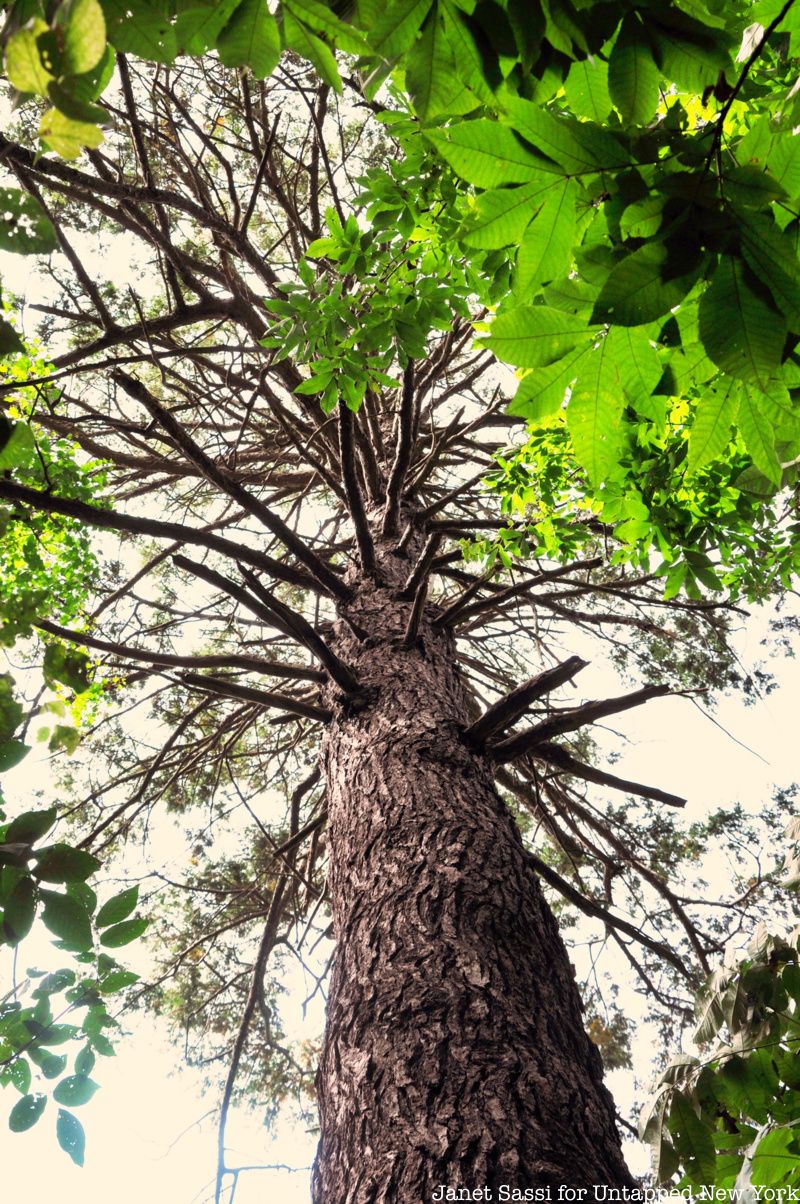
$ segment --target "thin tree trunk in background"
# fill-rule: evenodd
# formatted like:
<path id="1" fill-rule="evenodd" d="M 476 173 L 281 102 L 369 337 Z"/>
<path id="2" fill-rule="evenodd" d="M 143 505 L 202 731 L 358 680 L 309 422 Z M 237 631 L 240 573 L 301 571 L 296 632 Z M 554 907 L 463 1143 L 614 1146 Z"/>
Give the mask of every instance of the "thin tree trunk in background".
<path id="1" fill-rule="evenodd" d="M 417 646 L 408 652 L 399 647 L 410 607 L 394 600 L 389 589 L 364 581 L 348 614 L 373 638 L 360 642 L 342 624 L 339 648 L 356 668 L 369 699 L 362 709 L 349 713 L 340 706 L 326 736 L 324 752 L 329 810 L 329 883 L 337 949 L 329 996 L 327 1031 L 317 1080 L 322 1129 L 313 1187 L 314 1204 L 424 1204 L 442 1184 L 454 1187 L 633 1185 L 621 1155 L 612 1099 L 603 1084 L 600 1056 L 585 1034 L 574 973 L 550 909 L 526 860 L 518 829 L 496 790 L 488 763 L 465 747 L 458 735 L 469 723 L 466 695 L 456 667 L 454 640 L 424 617 Z M 401 583 L 409 565 L 384 555 L 384 571 Z"/>

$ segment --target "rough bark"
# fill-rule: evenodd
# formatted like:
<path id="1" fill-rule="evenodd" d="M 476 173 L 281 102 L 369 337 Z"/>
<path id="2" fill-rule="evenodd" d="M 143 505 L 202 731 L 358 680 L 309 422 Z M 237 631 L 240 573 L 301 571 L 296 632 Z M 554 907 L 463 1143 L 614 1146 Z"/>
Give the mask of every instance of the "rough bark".
<path id="1" fill-rule="evenodd" d="M 395 599 L 409 566 L 377 548 L 385 585 L 362 581 L 347 612 L 370 637 L 360 642 L 344 624 L 338 629 L 339 651 L 356 668 L 367 698 L 354 708 L 336 704 L 323 749 L 329 810 L 329 883 L 337 950 L 330 988 L 327 1029 L 318 1077 L 321 1135 L 313 1187 L 314 1204 L 422 1204 L 444 1185 L 455 1188 L 632 1185 L 622 1157 L 611 1096 L 603 1085 L 600 1056 L 585 1034 L 574 973 L 541 887 L 527 863 L 518 829 L 495 788 L 490 765 L 461 740 L 470 721 L 451 634 L 431 627 L 436 611 L 426 608 L 415 649 L 400 648 L 410 606 Z"/>

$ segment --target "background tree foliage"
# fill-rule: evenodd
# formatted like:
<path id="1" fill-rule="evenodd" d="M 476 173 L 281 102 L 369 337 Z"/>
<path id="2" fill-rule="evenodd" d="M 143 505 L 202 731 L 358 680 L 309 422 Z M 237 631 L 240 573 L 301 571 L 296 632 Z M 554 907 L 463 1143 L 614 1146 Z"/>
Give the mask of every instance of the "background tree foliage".
<path id="1" fill-rule="evenodd" d="M 243 1058 L 256 1094 L 306 1090 L 314 1057 L 285 1047 L 262 971 L 273 950 L 302 950 L 325 934 L 323 793 L 313 770 L 322 671 L 349 687 L 325 640 L 346 557 L 370 558 L 365 521 L 403 447 L 406 499 L 421 510 L 430 541 L 406 591 L 438 601 L 479 704 L 489 702 L 591 631 L 611 638 L 617 662 L 641 679 L 691 691 L 737 683 L 724 606 L 706 596 L 762 598 L 789 586 L 796 566 L 798 263 L 795 18 L 791 4 L 557 5 L 388 3 L 338 12 L 313 1 L 167 6 L 79 1 L 52 8 L 20 3 L 7 10 L 5 70 L 20 96 L 19 129 L 0 143 L 17 188 L 4 190 L 5 249 L 61 252 L 48 269 L 60 295 L 46 309 L 50 364 L 29 356 L 7 319 L 0 330 L 10 362 L 4 437 L 4 619 L 10 636 L 46 633 L 51 677 L 66 682 L 62 639 L 89 652 L 110 706 L 98 720 L 88 780 L 74 782 L 82 845 L 109 856 L 162 799 L 192 830 L 194 866 L 167 889 L 176 901 L 164 926 L 164 979 L 146 997 L 231 1063 L 223 1114 Z M 779 900 L 742 860 L 736 841 L 756 839 L 750 819 L 734 810 L 686 830 L 664 808 L 681 800 L 596 769 L 582 725 L 596 716 L 573 708 L 550 744 L 500 751 L 498 780 L 522 819 L 539 872 L 568 910 L 581 909 L 630 961 L 669 1035 L 743 915 L 774 915 Z M 732 1073 L 724 1054 L 686 1092 L 664 1091 L 669 1137 L 656 1125 L 662 1173 L 712 1183 L 766 1166 L 758 1141 L 788 1149 L 794 1112 L 703 1092 Z M 730 909 L 707 915 L 700 894 L 679 884 L 709 839 L 728 844 L 734 865 Z M 725 1014 L 732 1035 L 759 1044 L 763 1009 L 784 1013 L 796 955 L 774 944 L 757 1008 Z M 75 234 L 87 232 L 108 249 L 121 234 L 136 241 L 137 283 L 98 280 L 82 262 Z M 7 1075 L 25 1095 L 13 1125 L 35 1122 L 41 1105 L 25 1076 L 31 1023 L 42 1024 L 47 990 L 9 1042 Z M 6 913 L 13 893 L 53 910 L 34 846 L 2 881 Z M 106 738 L 120 688 L 150 719 L 154 752 L 132 737 Z M 629 793 L 622 808 L 585 799 L 584 781 Z M 76 899 L 86 944 L 94 901 L 69 884 L 60 898 Z M 268 816 L 255 804 L 276 787 L 289 803 Z M 120 534 L 120 548 L 87 542 L 92 527 Z M 511 406 L 496 359 L 519 370 Z M 601 1003 L 595 1033 L 614 1032 L 615 1010 Z M 402 441 L 412 388 L 421 407 Z M 13 710 L 3 738 L 13 742 L 22 715 Z M 755 980 L 749 963 L 738 982 L 746 999 Z M 93 991 L 120 969 L 102 962 Z M 217 854 L 227 825 L 236 851 Z M 779 1033 L 790 1051 L 795 1020 Z M 773 835 L 780 815 L 764 809 Z"/>

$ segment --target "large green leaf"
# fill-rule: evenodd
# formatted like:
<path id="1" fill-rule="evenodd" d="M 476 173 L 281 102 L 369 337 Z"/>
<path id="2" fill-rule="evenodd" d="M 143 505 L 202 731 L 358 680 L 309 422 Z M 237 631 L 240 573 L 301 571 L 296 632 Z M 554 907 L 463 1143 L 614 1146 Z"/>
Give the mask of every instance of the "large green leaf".
<path id="1" fill-rule="evenodd" d="M 177 55 L 177 40 L 167 12 L 167 5 L 156 0 L 137 0 L 133 6 L 125 0 L 101 0 L 109 40 L 118 51 L 135 54 L 142 58 L 161 63 L 171 63 Z"/>
<path id="2" fill-rule="evenodd" d="M 207 3 L 184 9 L 179 14 L 175 22 L 175 35 L 179 53 L 198 55 L 215 45 L 219 35 L 242 0 L 223 0 L 222 3 Z"/>
<path id="3" fill-rule="evenodd" d="M 436 9 L 427 19 L 421 36 L 409 51 L 406 69 L 406 86 L 418 114 L 424 119 L 430 119 L 445 113 L 459 116 L 477 108 L 478 101 L 464 83 L 456 67 L 454 48 L 450 43 L 444 23 Z"/>
<path id="4" fill-rule="evenodd" d="M 32 844 L 46 834 L 55 824 L 57 816 L 57 808 L 53 807 L 44 810 L 25 812 L 15 818 L 10 824 L 6 833 L 5 840 L 10 843 L 20 842 Z"/>
<path id="5" fill-rule="evenodd" d="M 541 153 L 553 162 L 555 170 L 560 170 L 567 174 L 581 176 L 626 166 L 630 163 L 630 156 L 617 139 L 605 129 L 591 122 L 579 122 L 570 118 L 557 116 L 540 106 L 514 96 L 506 102 L 506 113 L 508 122 Z"/>
<path id="6" fill-rule="evenodd" d="M 266 0 L 243 0 L 217 38 L 216 47 L 221 61 L 228 67 L 249 67 L 256 78 L 264 78 L 270 74 L 279 61 L 281 50 L 280 37 L 276 20 L 267 6 Z"/>
<path id="7" fill-rule="evenodd" d="M 771 380 L 779 375 L 780 362 L 787 329 L 786 320 L 772 303 L 765 289 L 742 260 L 732 255 L 724 255 L 721 259 L 711 282 L 700 300 L 699 313 L 699 333 L 707 355 L 721 369 L 736 378 L 751 382 L 766 391 Z"/>
<path id="8" fill-rule="evenodd" d="M 644 124 L 652 118 L 659 101 L 661 73 L 653 58 L 652 46 L 638 17 L 629 14 L 623 21 L 609 60 L 608 80 L 611 97 L 626 123 Z"/>
<path id="9" fill-rule="evenodd" d="M 755 465 L 776 487 L 781 483 L 782 470 L 775 449 L 775 428 L 760 401 L 759 391 L 745 388 L 741 394 L 737 418 L 739 429 Z"/>
<path id="10" fill-rule="evenodd" d="M 499 359 L 517 366 L 534 368 L 551 363 L 590 337 L 591 329 L 581 317 L 569 314 L 544 306 L 519 306 L 497 317 L 492 324 L 489 335 L 480 340 L 481 345 L 488 347 Z"/>
<path id="11" fill-rule="evenodd" d="M 53 1094 L 56 1101 L 69 1107 L 81 1106 L 89 1102 L 98 1089 L 98 1084 L 84 1074 L 76 1074 L 62 1079 L 56 1087 Z"/>
<path id="12" fill-rule="evenodd" d="M 585 469 L 592 484 L 599 485 L 611 474 L 618 463 L 622 442 L 622 417 L 625 403 L 619 369 L 607 338 L 603 338 L 589 356 L 584 358 L 567 407 L 567 422 L 577 459 Z"/>
<path id="13" fill-rule="evenodd" d="M 576 377 L 581 362 L 590 352 L 588 345 L 574 349 L 563 358 L 530 372 L 523 378 L 515 395 L 508 407 L 508 415 L 522 418 L 533 423 L 541 422 L 556 413 L 562 406 L 568 389 Z"/>
<path id="14" fill-rule="evenodd" d="M 54 227 L 40 206 L 33 198 L 17 189 L 0 188 L 0 250 L 22 254 L 37 254 L 48 253 L 56 249 L 58 245 Z"/>
<path id="15" fill-rule="evenodd" d="M 103 142 L 103 133 L 95 124 L 70 118 L 58 109 L 51 108 L 42 115 L 39 125 L 39 134 L 45 145 L 65 159 L 73 159 L 78 157 L 84 147 L 95 148 Z"/>
<path id="16" fill-rule="evenodd" d="M 57 937 L 61 939 L 65 948 L 78 952 L 88 950 L 92 945 L 92 934 L 90 918 L 84 907 L 74 897 L 42 889 L 41 894 L 44 904 L 43 918 L 46 927 Z"/>
<path id="17" fill-rule="evenodd" d="M 17 883 L 6 902 L 3 914 L 3 923 L 5 932 L 10 944 L 15 945 L 27 935 L 32 926 L 37 904 L 37 894 L 35 885 L 29 876 L 25 876 Z"/>
<path id="18" fill-rule="evenodd" d="M 139 887 L 136 885 L 125 890 L 106 902 L 99 911 L 96 918 L 96 924 L 100 928 L 121 922 L 134 910 L 137 904 L 139 895 Z"/>
<path id="19" fill-rule="evenodd" d="M 688 468 L 690 473 L 696 472 L 723 452 L 729 441 L 731 428 L 737 414 L 739 398 L 738 382 L 727 380 L 704 390 L 696 410 L 689 433 L 688 452 Z"/>
<path id="20" fill-rule="evenodd" d="M 23 1132 L 33 1127 L 41 1116 L 47 1102 L 47 1096 L 40 1094 L 27 1094 L 15 1104 L 10 1114 L 8 1123 L 11 1131 L 17 1133 Z"/>
<path id="21" fill-rule="evenodd" d="M 116 948 L 121 947 L 139 938 L 148 927 L 149 921 L 144 918 L 123 921 L 108 928 L 103 932 L 100 938 L 101 944 L 109 948 Z"/>
<path id="22" fill-rule="evenodd" d="M 643 330 L 632 327 L 616 326 L 611 328 L 606 338 L 606 350 L 618 369 L 620 381 L 627 400 L 640 415 L 660 421 L 663 412 L 663 403 L 657 403 L 652 395 L 662 373 L 661 361 L 647 334 Z"/>
<path id="23" fill-rule="evenodd" d="M 688 1099 L 680 1092 L 676 1091 L 673 1095 L 669 1120 L 669 1127 L 676 1148 L 694 1183 L 705 1184 L 714 1184 L 716 1156 L 711 1130 L 696 1113 Z"/>
<path id="24" fill-rule="evenodd" d="M 58 18 L 62 33 L 62 68 L 65 75 L 82 75 L 94 69 L 103 57 L 106 45 L 106 31 L 103 11 L 97 0 L 69 0 L 58 9 Z"/>
<path id="25" fill-rule="evenodd" d="M 633 252 L 614 266 L 601 290 L 592 315 L 594 322 L 608 322 L 631 326 L 648 323 L 666 314 L 683 300 L 700 277 L 703 262 L 698 255 L 693 256 L 677 243 L 647 243 Z"/>
<path id="26" fill-rule="evenodd" d="M 773 300 L 785 316 L 791 329 L 800 334 L 800 265 L 791 240 L 783 234 L 770 218 L 761 214 L 739 214 L 738 218 L 742 255 L 748 266 L 771 294 Z"/>
<path id="27" fill-rule="evenodd" d="M 369 41 L 374 50 L 386 59 L 391 59 L 401 54 L 412 46 L 419 30 L 432 5 L 433 0 L 397 0 L 399 2 L 385 5 L 381 16 L 369 32 Z"/>
<path id="28" fill-rule="evenodd" d="M 60 1107 L 58 1113 L 56 1130 L 58 1143 L 76 1165 L 83 1166 L 85 1154 L 85 1132 L 79 1120 L 70 1112 Z"/>
<path id="29" fill-rule="evenodd" d="M 514 282 L 514 291 L 521 301 L 529 299 L 539 286 L 566 274 L 571 266 L 572 251 L 576 228 L 576 186 L 571 179 L 563 179 L 549 191 L 538 214 L 528 227 L 518 249 Z"/>
<path id="30" fill-rule="evenodd" d="M 469 183 L 482 188 L 495 188 L 504 184 L 523 183 L 539 180 L 546 161 L 526 148 L 510 129 L 488 119 L 477 119 L 458 123 L 445 130 L 425 130 L 426 137 L 433 142 L 443 157 L 458 174 Z"/>
<path id="31" fill-rule="evenodd" d="M 461 239 L 468 246 L 483 249 L 497 249 L 518 243 L 529 223 L 540 210 L 549 190 L 556 189 L 562 186 L 562 182 L 550 174 L 542 173 L 539 179 L 517 186 L 492 189 L 481 193 L 477 196 L 472 213 L 461 231 Z"/>
<path id="32" fill-rule="evenodd" d="M 44 64 L 40 52 L 39 39 L 48 32 L 48 25 L 40 18 L 34 18 L 30 24 L 12 34 L 7 43 L 5 53 L 5 66 L 8 79 L 12 86 L 22 92 L 46 96 L 48 87 L 54 77 Z"/>
<path id="33" fill-rule="evenodd" d="M 604 123 L 608 118 L 612 105 L 608 82 L 608 65 L 599 57 L 573 62 L 564 85 L 565 95 L 573 113 L 597 123 Z"/>
<path id="34" fill-rule="evenodd" d="M 43 881 L 54 883 L 82 882 L 99 868 L 101 864 L 99 860 L 84 850 L 74 848 L 64 843 L 59 843 L 37 851 L 35 873 Z"/>

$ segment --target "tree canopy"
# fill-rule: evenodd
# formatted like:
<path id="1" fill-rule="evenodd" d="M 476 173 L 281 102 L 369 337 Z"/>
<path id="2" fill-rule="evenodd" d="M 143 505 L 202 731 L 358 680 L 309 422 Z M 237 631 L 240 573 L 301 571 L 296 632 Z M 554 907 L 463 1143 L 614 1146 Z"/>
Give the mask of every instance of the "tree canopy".
<path id="1" fill-rule="evenodd" d="M 193 851 L 181 881 L 159 880 L 164 977 L 141 996 L 228 1065 L 221 1133 L 243 1059 L 262 1097 L 307 1091 L 314 1058 L 285 1049 L 273 1005 L 283 956 L 327 957 L 325 785 L 315 764 L 319 735 L 338 705 L 362 706 L 362 684 L 339 649 L 342 627 L 363 644 L 371 637 L 345 618 L 353 568 L 380 582 L 376 546 L 390 538 L 405 569 L 397 647 L 415 650 L 424 622 L 453 633 L 475 712 L 465 740 L 486 754 L 526 836 L 530 858 L 567 921 L 576 909 L 629 961 L 668 1035 L 691 1014 L 693 995 L 738 925 L 782 910 L 770 876 L 747 887 L 750 865 L 737 847 L 779 832 L 787 797 L 765 810 L 761 835 L 741 809 L 686 826 L 671 818 L 681 798 L 601 768 L 586 726 L 672 690 L 690 693 L 743 684 L 728 642 L 729 602 L 779 594 L 796 572 L 798 196 L 793 4 L 598 4 L 394 3 L 335 10 L 312 0 L 174 6 L 77 1 L 55 7 L 12 5 L 4 33 L 6 74 L 20 101 L 15 126 L 0 141 L 5 171 L 3 249 L 53 255 L 38 346 L 3 319 L 3 619 L 6 642 L 32 638 L 54 718 L 82 719 L 92 760 L 72 781 L 64 841 L 41 848 L 56 814 L 27 812 L 2 830 L 5 940 L 18 944 L 41 906 L 45 925 L 88 968 L 45 979 L 1 1019 L 5 1076 L 21 1093 L 11 1128 L 35 1124 L 47 1102 L 30 1075 L 55 1079 L 61 1144 L 82 1158 L 81 1126 L 70 1110 L 90 1097 L 93 1053 L 108 1053 L 106 996 L 133 986 L 133 977 L 106 952 L 143 932 L 130 890 L 101 907 L 83 880 L 134 833 L 179 815 Z M 784 1165 L 793 1151 L 792 1110 L 752 1106 L 752 1088 L 709 1096 L 709 1074 L 660 1097 L 662 1175 L 681 1167 L 693 1182 L 733 1182 L 756 1138 Z M 704 1041 L 723 1026 L 752 1040 L 753 1007 L 772 1010 L 789 1054 L 796 1036 L 796 950 L 783 942 L 720 984 Z M 734 868 L 728 907 L 715 913 L 680 883 L 709 839 L 728 845 Z M 590 703 L 566 691 L 596 635 L 638 689 Z M 24 732 L 44 707 L 18 703 L 4 678 L 3 768 L 25 753 Z M 598 1044 L 624 1063 L 624 1024 L 607 995 L 591 1002 Z M 71 1075 L 48 1047 L 54 1037 L 83 1043 Z M 50 999 L 87 1011 L 81 1025 L 56 1025 Z M 77 742 L 69 721 L 46 728 L 53 752 Z M 585 784 L 627 795 L 623 805 L 585 795 Z M 122 244 L 135 271 L 113 266 Z"/>

